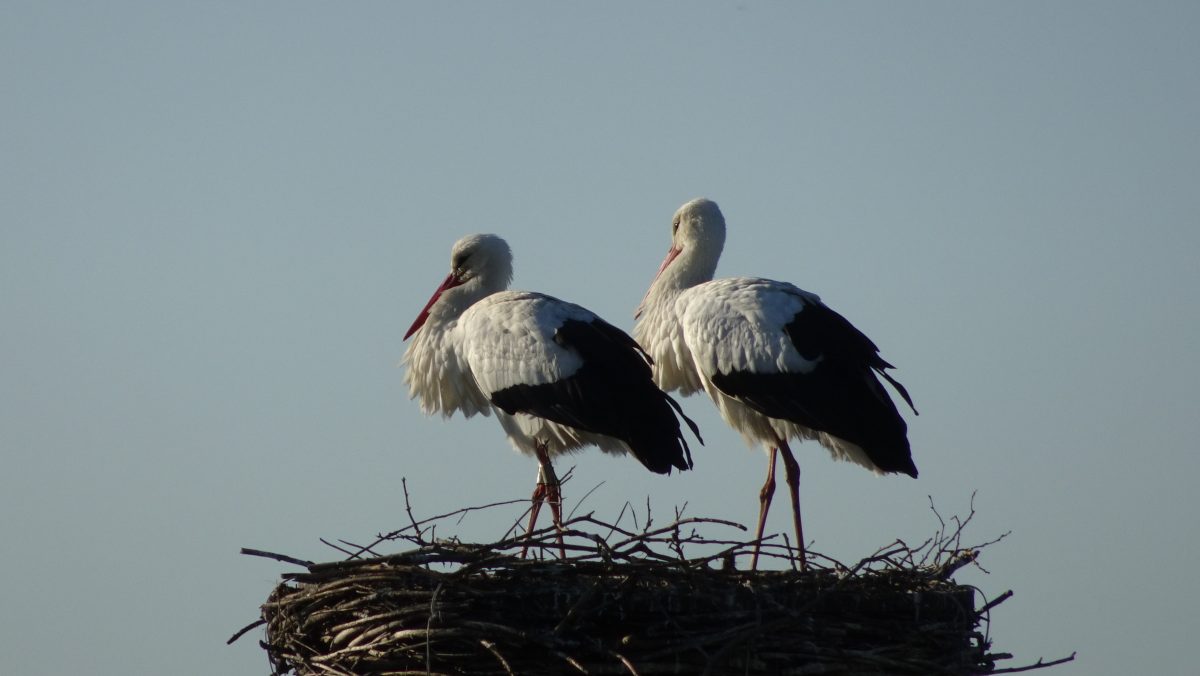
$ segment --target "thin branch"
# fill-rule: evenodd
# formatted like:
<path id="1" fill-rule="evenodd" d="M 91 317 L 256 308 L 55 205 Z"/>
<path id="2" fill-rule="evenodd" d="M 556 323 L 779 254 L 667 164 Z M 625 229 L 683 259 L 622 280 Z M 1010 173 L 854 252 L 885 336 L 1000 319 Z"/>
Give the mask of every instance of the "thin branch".
<path id="1" fill-rule="evenodd" d="M 1019 667 L 996 669 L 987 673 L 992 674 L 1016 673 L 1051 667 L 1074 661 L 1076 653 L 1072 652 L 1069 656 L 1055 660 L 1049 661 L 1044 661 L 1041 657 L 1035 664 Z"/>
<path id="2" fill-rule="evenodd" d="M 568 514 L 567 519 L 569 520 L 574 517 L 575 513 L 591 495 L 606 483 L 602 481 L 597 484 L 591 489 L 585 493 L 583 497 L 578 500 L 574 508 Z"/>
<path id="3" fill-rule="evenodd" d="M 978 613 L 982 615 L 988 613 L 993 608 L 999 605 L 1013 596 L 1014 594 L 1013 590 L 1008 590 L 995 598 L 988 602 L 978 610 Z"/>
<path id="4" fill-rule="evenodd" d="M 231 644 L 236 641 L 247 632 L 259 626 L 267 624 L 267 620 L 261 619 L 249 624 L 238 631 L 227 640 L 227 645 Z"/>
<path id="5" fill-rule="evenodd" d="M 410 522 L 411 527 L 418 538 L 421 536 L 421 531 L 412 511 L 410 495 L 408 490 L 406 477 L 402 477 L 402 486 L 405 503 L 405 510 Z"/>
<path id="6" fill-rule="evenodd" d="M 250 548 L 241 548 L 240 553 L 244 555 L 267 558 L 296 565 L 303 567 L 309 567 L 315 564 L 313 562 L 304 560 L 289 556 Z"/>
<path id="7" fill-rule="evenodd" d="M 319 538 L 320 542 L 333 549 L 347 555 L 348 559 L 359 559 L 361 554 L 365 549 L 357 552 L 347 549 L 331 542 L 323 538 Z"/>

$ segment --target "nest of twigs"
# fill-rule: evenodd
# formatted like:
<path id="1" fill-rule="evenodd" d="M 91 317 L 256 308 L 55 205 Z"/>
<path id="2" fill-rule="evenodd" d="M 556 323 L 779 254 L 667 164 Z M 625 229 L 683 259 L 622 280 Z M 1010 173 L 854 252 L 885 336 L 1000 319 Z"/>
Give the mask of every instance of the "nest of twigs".
<path id="1" fill-rule="evenodd" d="M 241 631 L 266 624 L 265 648 L 274 674 L 471 675 L 586 674 L 672 675 L 679 674 L 988 674 L 1050 666 L 1066 660 L 996 670 L 996 661 L 1012 656 L 994 652 L 983 626 L 991 609 L 1011 593 L 976 607 L 977 590 L 953 583 L 951 575 L 962 566 L 975 563 L 980 547 L 961 548 L 961 530 L 970 517 L 945 523 L 934 537 L 914 549 L 899 541 L 851 567 L 810 552 L 808 571 L 797 571 L 790 547 L 763 541 L 763 556 L 792 563 L 788 570 L 738 571 L 734 561 L 749 554 L 754 543 L 706 536 L 705 531 L 743 528 L 723 520 L 677 517 L 668 525 L 625 528 L 585 515 L 565 522 L 561 549 L 553 528 L 479 545 L 431 538 L 431 524 L 473 508 L 419 522 L 348 552 L 350 559 L 329 563 L 310 563 L 251 549 L 243 552 L 303 564 L 305 572 L 287 573 L 262 607 L 262 620 Z M 400 553 L 374 556 L 374 549 L 395 540 L 414 547 Z M 533 557 L 520 556 L 527 546 Z"/>

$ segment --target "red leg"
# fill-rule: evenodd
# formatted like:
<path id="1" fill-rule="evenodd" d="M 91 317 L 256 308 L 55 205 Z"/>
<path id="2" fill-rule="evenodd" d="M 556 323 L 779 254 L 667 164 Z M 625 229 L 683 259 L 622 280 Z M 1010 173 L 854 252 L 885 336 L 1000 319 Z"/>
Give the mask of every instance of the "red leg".
<path id="1" fill-rule="evenodd" d="M 806 555 L 799 499 L 799 480 L 800 468 L 785 440 L 780 440 L 779 447 L 783 458 L 785 470 L 785 476 L 789 489 L 792 506 L 794 526 L 796 537 L 796 546 L 798 550 L 799 564 L 802 571 L 807 569 Z"/>
<path id="2" fill-rule="evenodd" d="M 775 468 L 778 449 L 774 447 L 770 449 L 767 473 L 767 478 L 760 491 L 760 512 L 757 525 L 751 563 L 751 570 L 756 570 L 759 556 L 759 542 L 763 535 L 767 516 L 775 489 Z"/>
<path id="3" fill-rule="evenodd" d="M 552 473 L 552 483 L 548 483 L 546 487 L 546 499 L 551 509 L 553 522 L 556 528 L 556 538 L 560 551 L 560 558 L 566 560 L 565 544 L 563 536 L 562 515 L 562 504 L 561 485 Z"/>
<path id="4" fill-rule="evenodd" d="M 546 485 L 543 481 L 543 472 L 539 469 L 538 480 L 534 491 L 531 497 L 531 505 L 529 522 L 526 533 L 527 537 L 534 531 L 535 525 L 543 502 L 547 496 L 548 490 Z M 521 556 L 523 559 L 527 555 L 528 545 L 522 547 Z"/>
<path id="5" fill-rule="evenodd" d="M 531 497 L 531 512 L 527 535 L 533 534 L 538 515 L 543 501 L 548 502 L 551 509 L 553 523 L 557 530 L 557 538 L 562 558 L 566 559 L 565 548 L 562 533 L 562 514 L 561 510 L 562 500 L 560 483 L 555 473 L 547 451 L 542 443 L 535 441 L 535 454 L 539 463 L 539 470 L 536 489 Z M 528 545 L 522 549 L 522 559 L 527 554 Z"/>

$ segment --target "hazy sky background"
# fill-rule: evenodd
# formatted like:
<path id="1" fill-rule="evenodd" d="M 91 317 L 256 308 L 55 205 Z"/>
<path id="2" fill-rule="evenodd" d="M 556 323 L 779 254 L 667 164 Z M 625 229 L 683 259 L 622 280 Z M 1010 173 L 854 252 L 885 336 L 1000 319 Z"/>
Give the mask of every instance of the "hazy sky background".
<path id="1" fill-rule="evenodd" d="M 923 413 L 909 422 L 920 479 L 874 476 L 807 443 L 800 447 L 806 528 L 814 549 L 851 562 L 898 538 L 918 543 L 936 529 L 927 496 L 946 514 L 963 513 L 977 491 L 971 543 L 1013 532 L 958 578 L 993 596 L 1011 588 L 1017 595 L 994 611 L 994 648 L 1017 655 L 1008 666 L 1079 652 L 1057 675 L 1195 674 L 1198 543 L 1196 442 L 1200 267 L 1200 3 L 1073 2 L 935 3 L 59 3 L 0 3 L 0 548 L 0 672 L 8 674 L 267 674 L 260 629 L 229 648 L 223 641 L 251 620 L 287 565 L 238 555 L 243 545 L 326 561 L 337 557 L 318 537 L 363 540 L 406 523 L 399 479 L 408 478 L 418 516 L 529 494 L 537 465 L 510 450 L 494 419 L 425 419 L 402 385 L 402 334 L 447 270 L 449 245 L 462 234 L 491 230 L 507 238 L 516 253 L 516 285 L 582 303 L 624 329 L 668 246 L 670 215 L 684 200 L 707 195 L 725 210 L 730 232 L 719 274 L 777 277 L 818 293 L 877 342 Z M 584 506 L 607 518 L 650 495 L 661 518 L 686 501 L 689 513 L 753 522 L 766 459 L 723 425 L 705 398 L 683 400 L 706 437 L 693 472 L 664 478 L 594 451 L 575 457 L 568 506 L 603 481 Z M 521 508 L 466 520 L 455 532 L 466 540 L 495 540 Z M 781 502 L 768 529 L 791 527 Z"/>

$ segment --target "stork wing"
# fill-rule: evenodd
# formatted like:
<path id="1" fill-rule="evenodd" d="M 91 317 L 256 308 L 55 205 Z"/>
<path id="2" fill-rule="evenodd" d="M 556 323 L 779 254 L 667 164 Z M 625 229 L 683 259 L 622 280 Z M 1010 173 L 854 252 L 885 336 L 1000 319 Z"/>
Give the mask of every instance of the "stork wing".
<path id="1" fill-rule="evenodd" d="M 497 294 L 476 305 L 464 315 L 466 357 L 478 383 L 494 405 L 509 414 L 524 413 L 589 432 L 607 435 L 625 441 L 636 456 L 653 471 L 666 472 L 670 467 L 689 468 L 692 462 L 675 416 L 678 406 L 653 384 L 648 359 L 631 337 L 583 308 L 542 294 L 515 293 Z"/>

